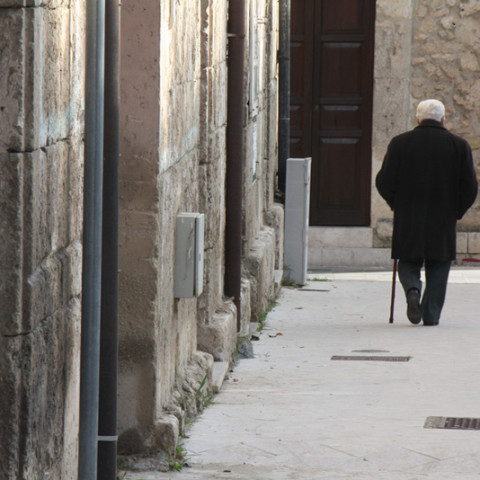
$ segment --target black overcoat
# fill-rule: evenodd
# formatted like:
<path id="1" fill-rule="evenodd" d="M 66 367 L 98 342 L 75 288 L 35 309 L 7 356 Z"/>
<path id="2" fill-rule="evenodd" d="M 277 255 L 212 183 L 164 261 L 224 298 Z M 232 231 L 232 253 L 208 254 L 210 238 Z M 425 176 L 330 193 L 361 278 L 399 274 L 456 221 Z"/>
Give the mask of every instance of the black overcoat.
<path id="1" fill-rule="evenodd" d="M 477 179 L 473 164 L 471 148 L 465 140 L 451 133 L 439 122 L 432 120 L 425 120 L 414 129 L 393 138 L 389 145 L 383 164 L 376 178 L 376 185 L 379 192 L 394 212 L 394 225 L 392 243 L 392 258 L 407 260 L 418 259 L 427 259 L 443 261 L 454 260 L 456 255 L 456 221 L 462 217 L 475 200 L 477 193 Z"/>

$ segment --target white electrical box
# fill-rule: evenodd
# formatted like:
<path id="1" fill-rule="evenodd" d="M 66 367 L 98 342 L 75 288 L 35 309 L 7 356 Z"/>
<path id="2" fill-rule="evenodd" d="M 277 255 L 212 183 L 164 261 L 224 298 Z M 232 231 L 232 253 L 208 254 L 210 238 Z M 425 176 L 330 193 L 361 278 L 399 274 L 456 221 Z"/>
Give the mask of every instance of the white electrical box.
<path id="1" fill-rule="evenodd" d="M 284 259 L 284 264 L 285 276 L 288 281 L 300 285 L 305 285 L 307 277 L 308 251 L 308 241 L 310 182 L 311 158 L 303 159 L 287 159 L 285 212 Z"/>
<path id="2" fill-rule="evenodd" d="M 204 214 L 200 213 L 181 213 L 177 215 L 176 230 L 175 269 L 174 292 L 175 298 L 187 298 L 199 296 L 203 290 L 204 250 Z"/>

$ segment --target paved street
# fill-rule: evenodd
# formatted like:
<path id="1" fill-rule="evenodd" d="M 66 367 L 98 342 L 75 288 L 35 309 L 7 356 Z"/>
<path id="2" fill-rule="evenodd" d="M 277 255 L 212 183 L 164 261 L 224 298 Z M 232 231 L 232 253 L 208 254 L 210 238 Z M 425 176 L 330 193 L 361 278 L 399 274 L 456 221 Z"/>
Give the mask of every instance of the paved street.
<path id="1" fill-rule="evenodd" d="M 453 269 L 445 306 L 439 327 L 413 326 L 406 319 L 404 295 L 398 282 L 394 325 L 389 324 L 391 272 L 321 273 L 310 276 L 309 283 L 302 289 L 284 288 L 273 311 L 267 316 L 267 325 L 254 346 L 255 358 L 241 360 L 224 384 L 214 401 L 190 428 L 184 443 L 189 465 L 178 472 L 150 472 L 128 473 L 127 480 L 215 479 L 250 480 L 313 480 L 467 480 L 480 479 L 480 430 L 424 428 L 428 417 L 480 418 L 480 269 L 471 267 Z M 345 359 L 332 360 L 332 356 L 403 357 L 400 361 Z"/>

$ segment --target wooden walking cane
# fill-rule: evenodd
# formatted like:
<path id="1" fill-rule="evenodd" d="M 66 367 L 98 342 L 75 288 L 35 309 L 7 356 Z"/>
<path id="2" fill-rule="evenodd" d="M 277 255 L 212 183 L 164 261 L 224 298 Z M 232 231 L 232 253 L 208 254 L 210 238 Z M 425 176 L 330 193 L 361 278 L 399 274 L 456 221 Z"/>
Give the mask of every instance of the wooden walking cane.
<path id="1" fill-rule="evenodd" d="M 391 299 L 390 314 L 389 323 L 392 324 L 394 320 L 394 311 L 395 291 L 396 279 L 397 263 L 397 259 L 394 259 L 393 267 L 392 288 L 391 295 Z"/>

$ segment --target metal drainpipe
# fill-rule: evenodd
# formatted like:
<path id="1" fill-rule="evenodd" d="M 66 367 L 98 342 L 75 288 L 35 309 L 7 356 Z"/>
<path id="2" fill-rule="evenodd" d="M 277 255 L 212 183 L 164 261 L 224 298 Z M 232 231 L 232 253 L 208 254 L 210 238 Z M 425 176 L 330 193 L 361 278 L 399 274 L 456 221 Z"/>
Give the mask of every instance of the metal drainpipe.
<path id="1" fill-rule="evenodd" d="M 101 282 L 102 189 L 103 175 L 103 139 L 104 37 L 105 7 L 104 0 L 87 0 L 87 35 L 85 129 L 84 201 L 82 298 L 80 391 L 80 410 L 78 476 L 78 480 L 95 480 L 97 473 L 98 401 L 99 378 L 100 310 Z"/>
<path id="2" fill-rule="evenodd" d="M 279 52 L 278 56 L 279 70 L 279 116 L 278 161 L 278 189 L 285 194 L 286 182 L 286 164 L 290 154 L 290 150 L 289 146 L 290 140 L 290 17 L 291 5 L 289 0 L 280 0 L 279 10 L 280 8 L 279 43 Z"/>
<path id="3" fill-rule="evenodd" d="M 237 330 L 240 330 L 241 316 L 241 276 L 242 254 L 242 211 L 243 161 L 244 151 L 243 144 L 244 104 L 244 51 L 245 29 L 245 9 L 244 0 L 230 0 L 229 5 L 228 37 L 229 41 L 228 46 L 227 131 L 227 160 L 226 183 L 226 219 L 225 252 L 225 276 L 224 283 L 225 293 L 228 297 L 232 297 L 237 309 Z"/>
<path id="4" fill-rule="evenodd" d="M 98 454 L 97 477 L 102 480 L 117 480 L 117 379 L 118 343 L 118 243 L 119 139 L 119 109 L 120 87 L 119 75 L 120 33 L 120 8 L 117 0 L 106 0 L 105 9 L 105 70 L 104 149 L 102 260 L 101 308 L 100 352 L 99 413 L 98 440 Z"/>

